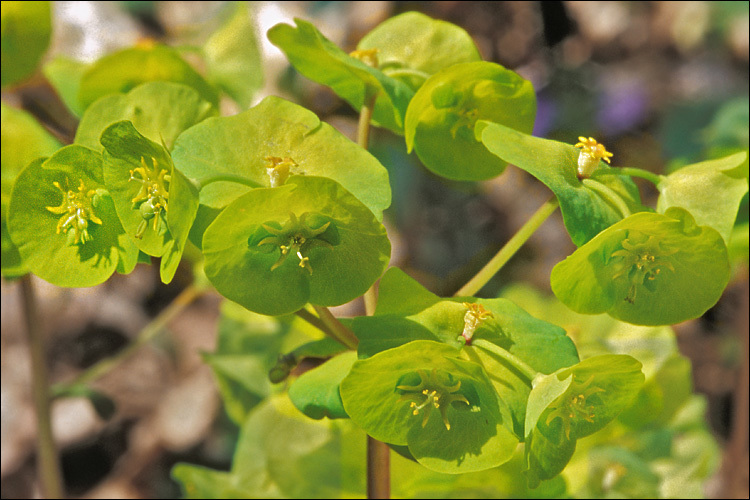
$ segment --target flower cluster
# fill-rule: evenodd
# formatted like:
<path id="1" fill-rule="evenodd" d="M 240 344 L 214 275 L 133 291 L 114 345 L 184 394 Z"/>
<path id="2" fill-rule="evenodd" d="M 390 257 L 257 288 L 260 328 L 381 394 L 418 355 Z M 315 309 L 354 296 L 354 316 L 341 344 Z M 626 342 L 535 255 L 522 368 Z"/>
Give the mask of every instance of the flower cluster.
<path id="1" fill-rule="evenodd" d="M 142 238 L 149 221 L 153 219 L 153 228 L 158 234 L 160 227 L 160 220 L 164 218 L 168 208 L 168 199 L 169 195 L 168 184 L 171 180 L 171 176 L 166 168 L 159 168 L 158 161 L 151 156 L 151 167 L 146 163 L 145 158 L 141 157 L 142 166 L 130 171 L 130 181 L 136 181 L 141 183 L 140 189 L 132 201 L 134 210 L 138 208 L 143 219 L 137 228 L 136 237 Z M 138 174 L 140 178 L 134 176 Z"/>
<path id="2" fill-rule="evenodd" d="M 56 234 L 63 233 L 68 234 L 68 245 L 84 244 L 92 239 L 88 231 L 88 221 L 101 225 L 102 221 L 93 212 L 98 200 L 96 191 L 87 189 L 82 179 L 78 179 L 80 183 L 77 191 L 62 188 L 59 182 L 55 181 L 53 185 L 63 193 L 63 199 L 60 206 L 54 207 L 46 207 L 47 210 L 55 214 L 63 214 L 57 225 Z M 72 227 L 73 233 L 68 232 Z"/>
<path id="3" fill-rule="evenodd" d="M 610 163 L 610 158 L 613 154 L 607 151 L 604 145 L 600 144 L 592 137 L 587 138 L 583 137 L 579 137 L 579 142 L 574 146 L 581 149 L 580 154 L 579 152 L 577 174 L 579 179 L 588 178 L 594 171 L 598 165 L 600 160 Z"/>

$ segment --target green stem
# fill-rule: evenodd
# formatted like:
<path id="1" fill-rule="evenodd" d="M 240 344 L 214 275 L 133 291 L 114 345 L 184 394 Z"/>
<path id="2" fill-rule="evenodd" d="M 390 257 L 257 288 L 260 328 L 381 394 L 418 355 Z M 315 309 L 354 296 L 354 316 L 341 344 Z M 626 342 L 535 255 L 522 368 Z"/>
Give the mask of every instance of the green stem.
<path id="1" fill-rule="evenodd" d="M 315 305 L 312 306 L 318 314 L 320 319 L 326 326 L 330 330 L 329 334 L 336 340 L 351 349 L 356 349 L 359 341 L 352 331 L 336 319 L 327 307 Z"/>
<path id="2" fill-rule="evenodd" d="M 41 330 L 34 291 L 30 276 L 28 274 L 21 279 L 21 287 L 24 313 L 26 322 L 31 362 L 32 392 L 36 416 L 37 428 L 37 470 L 43 496 L 50 498 L 63 498 L 63 483 L 53 436 L 51 420 L 51 401 L 48 383 L 48 374 L 45 359 L 44 337 Z"/>
<path id="3" fill-rule="evenodd" d="M 385 443 L 368 436 L 367 439 L 367 498 L 372 499 L 386 499 L 390 498 L 390 447 Z"/>
<path id="4" fill-rule="evenodd" d="M 388 445 L 369 436 L 367 436 L 367 497 L 371 499 L 385 499 L 390 498 L 390 449 Z M 378 92 L 368 91 L 364 104 L 360 112 L 357 135 L 357 142 L 359 146 L 366 150 L 368 149 L 372 115 Z M 366 315 L 373 315 L 376 307 L 377 299 L 375 288 L 375 283 L 363 295 Z"/>
<path id="5" fill-rule="evenodd" d="M 602 170 L 598 170 L 594 173 L 593 177 L 609 175 L 626 175 L 645 179 L 657 186 L 658 186 L 662 179 L 662 176 L 642 169 L 630 167 L 617 167 L 612 169 Z"/>
<path id="6" fill-rule="evenodd" d="M 559 205 L 557 199 L 553 197 L 546 202 L 537 211 L 478 273 L 453 295 L 456 296 L 473 296 L 500 270 L 551 214 L 556 210 Z"/>
<path id="7" fill-rule="evenodd" d="M 114 356 L 102 360 L 90 367 L 70 382 L 53 388 L 53 397 L 65 394 L 69 387 L 88 384 L 103 376 L 133 354 L 142 346 L 147 343 L 163 330 L 170 321 L 197 298 L 205 292 L 192 284 L 186 288 L 174 299 L 170 305 L 166 308 L 147 325 L 141 331 L 133 342 Z"/>
<path id="8" fill-rule="evenodd" d="M 368 149 L 372 115 L 377 96 L 377 92 L 368 92 L 365 102 L 360 112 L 357 135 L 357 142 L 359 146 L 366 150 Z M 363 297 L 366 313 L 369 317 L 373 314 L 376 306 L 377 298 L 375 288 L 375 283 L 365 293 Z"/>
<path id="9" fill-rule="evenodd" d="M 583 185 L 597 192 L 598 193 L 616 207 L 621 214 L 623 218 L 630 216 L 631 212 L 621 197 L 617 193 L 607 186 L 591 178 L 587 178 L 582 180 Z"/>
<path id="10" fill-rule="evenodd" d="M 233 182 L 254 188 L 263 187 L 258 183 L 243 176 L 231 174 L 220 174 L 212 176 L 199 180 L 193 180 L 194 184 L 199 191 L 209 184 L 217 182 Z"/>
<path id="11" fill-rule="evenodd" d="M 314 315 L 307 310 L 303 308 L 295 312 L 295 314 L 316 328 L 320 330 L 327 335 L 335 338 L 335 334 L 328 327 L 320 318 Z"/>
<path id="12" fill-rule="evenodd" d="M 480 339 L 473 339 L 470 345 L 475 347 L 479 347 L 501 358 L 507 362 L 526 378 L 527 384 L 532 388 L 532 381 L 540 374 L 538 372 L 520 359 L 506 350 L 487 340 L 479 338 Z"/>

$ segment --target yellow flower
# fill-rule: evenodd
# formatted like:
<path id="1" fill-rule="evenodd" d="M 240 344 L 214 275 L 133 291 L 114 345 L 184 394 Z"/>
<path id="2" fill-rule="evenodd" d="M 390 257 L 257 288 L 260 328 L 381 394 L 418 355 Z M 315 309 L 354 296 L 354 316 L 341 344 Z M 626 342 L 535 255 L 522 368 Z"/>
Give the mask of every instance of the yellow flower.
<path id="1" fill-rule="evenodd" d="M 610 163 L 610 158 L 614 155 L 607 151 L 604 145 L 600 144 L 592 137 L 587 138 L 583 137 L 579 137 L 579 141 L 574 147 L 582 149 L 579 155 L 577 173 L 579 178 L 588 178 L 594 171 L 598 165 L 600 160 Z"/>

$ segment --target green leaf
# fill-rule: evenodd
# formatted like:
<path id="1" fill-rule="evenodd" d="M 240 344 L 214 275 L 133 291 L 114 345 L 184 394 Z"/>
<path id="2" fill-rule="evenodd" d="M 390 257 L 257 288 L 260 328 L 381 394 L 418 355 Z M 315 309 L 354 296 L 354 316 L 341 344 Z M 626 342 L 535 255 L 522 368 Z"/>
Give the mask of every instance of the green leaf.
<path id="1" fill-rule="evenodd" d="M 463 473 L 494 467 L 509 460 L 518 441 L 508 428 L 507 410 L 500 408 L 493 386 L 483 369 L 477 364 L 457 358 L 459 351 L 447 345 L 430 341 L 415 341 L 356 362 L 348 375 L 341 383 L 341 394 L 346 411 L 354 421 L 375 439 L 398 445 L 408 445 L 410 453 L 425 467 L 444 473 Z M 415 400 L 429 398 L 429 394 L 420 392 L 423 388 L 427 391 L 436 391 L 439 404 L 433 412 L 431 402 L 419 408 Z"/>
<path id="2" fill-rule="evenodd" d="M 14 277 L 24 275 L 27 271 L 23 264 L 18 250 L 8 234 L 7 223 L 8 206 L 15 180 L 19 172 L 34 159 L 43 156 L 49 156 L 62 146 L 57 140 L 53 137 L 29 114 L 22 110 L 10 107 L 0 102 L 2 128 L 0 145 L 2 161 L 0 170 L 2 177 L 1 199 L 2 247 L 2 276 L 7 277 Z"/>
<path id="3" fill-rule="evenodd" d="M 320 33 L 314 25 L 304 20 L 295 18 L 296 27 L 285 24 L 279 24 L 271 28 L 267 34 L 269 40 L 283 51 L 295 69 L 308 78 L 329 87 L 340 97 L 349 103 L 355 110 L 359 112 L 370 96 L 377 95 L 373 113 L 373 122 L 398 134 L 403 133 L 405 112 L 413 93 L 409 86 L 400 80 L 386 76 L 384 73 L 347 54 Z"/>
<path id="4" fill-rule="evenodd" d="M 406 115 L 405 138 L 409 152 L 413 148 L 424 165 L 434 173 L 451 179 L 475 181 L 489 179 L 502 173 L 507 163 L 488 151 L 475 136 L 474 127 L 478 120 L 487 120 L 505 124 L 512 128 L 531 133 L 536 112 L 536 98 L 532 84 L 514 72 L 494 63 L 479 61 L 456 64 L 440 71 L 428 79 L 417 92 L 409 105 Z"/>
<path id="5" fill-rule="evenodd" d="M 271 179 L 267 170 L 271 164 L 267 158 L 291 159 L 295 164 L 290 168 L 289 175 L 297 174 L 328 177 L 336 181 L 355 196 L 375 214 L 378 220 L 382 220 L 382 211 L 389 206 L 391 197 L 387 171 L 374 157 L 317 117 L 314 113 L 300 106 L 276 97 L 268 97 L 248 111 L 233 116 L 208 119 L 185 132 L 178 138 L 173 152 L 174 164 L 187 175 L 200 181 L 218 175 L 233 175 L 242 177 L 261 187 L 271 186 Z M 201 205 L 215 209 L 222 208 L 252 188 L 233 182 L 217 182 L 205 186 L 200 193 Z"/>
<path id="6" fill-rule="evenodd" d="M 669 207 L 680 207 L 690 212 L 698 225 L 711 227 L 718 231 L 727 245 L 735 221 L 741 200 L 748 191 L 747 163 L 749 158 L 747 152 L 741 152 L 722 158 L 703 162 L 684 167 L 662 178 L 658 186 L 660 194 L 657 204 L 657 212 L 664 213 Z"/>
<path id="7" fill-rule="evenodd" d="M 45 76 L 49 81 L 67 107 L 75 116 L 80 117 L 86 109 L 80 105 L 78 99 L 80 88 L 80 84 L 84 74 L 92 64 L 79 61 L 62 56 L 57 56 L 45 64 L 42 69 Z"/>
<path id="8" fill-rule="evenodd" d="M 391 268 L 381 280 L 379 291 L 379 304 L 374 317 L 355 317 L 351 327 L 360 340 L 358 354 L 364 358 L 418 339 L 442 342 L 458 349 L 462 344 L 459 340 L 466 325 L 466 316 L 469 309 L 465 304 L 477 303 L 493 314 L 476 327 L 473 338 L 483 338 L 506 350 L 536 370 L 546 374 L 578 362 L 576 347 L 561 328 L 533 317 L 507 299 L 479 299 L 472 297 L 457 297 L 442 299 L 432 294 L 397 268 Z M 524 435 L 523 428 L 526 411 L 526 402 L 530 389 L 528 380 L 506 361 L 482 349 L 466 346 L 461 356 L 481 365 L 489 373 L 497 393 L 510 409 L 513 429 L 521 439 Z"/>
<path id="9" fill-rule="evenodd" d="M 598 235 L 553 268 L 551 275 L 552 290 L 559 299 L 574 311 L 586 314 L 606 312 L 615 318 L 635 324 L 646 325 L 672 324 L 700 316 L 717 302 L 729 280 L 729 266 L 726 248 L 720 234 L 710 227 L 696 225 L 691 215 L 682 208 L 668 208 L 665 214 L 649 213 L 635 214 L 615 224 Z"/>
<path id="10" fill-rule="evenodd" d="M 124 228 L 141 251 L 152 256 L 161 257 L 160 274 L 163 282 L 169 283 L 173 277 L 179 263 L 191 225 L 198 208 L 198 190 L 174 165 L 168 151 L 161 145 L 147 139 L 138 132 L 130 121 L 120 121 L 111 125 L 102 133 L 101 142 L 104 147 L 104 178 Z M 155 207 L 151 211 L 143 210 L 149 206 Z"/>
<path id="11" fill-rule="evenodd" d="M 276 315 L 294 312 L 308 302 L 326 306 L 340 305 L 362 295 L 384 271 L 390 254 L 390 245 L 385 230 L 369 209 L 333 180 L 321 177 L 292 176 L 283 187 L 254 189 L 229 204 L 206 230 L 203 240 L 206 274 L 221 294 L 251 310 L 263 314 Z"/>
<path id="12" fill-rule="evenodd" d="M 380 24 L 362 38 L 357 46 L 358 50 L 376 49 L 379 68 L 387 75 L 402 80 L 416 91 L 426 78 L 435 73 L 454 64 L 481 60 L 481 57 L 470 35 L 463 29 L 449 22 L 433 19 L 419 12 L 407 12 L 388 19 Z"/>
<path id="13" fill-rule="evenodd" d="M 133 269 L 138 257 L 138 251 L 125 233 L 118 217 L 111 197 L 103 181 L 102 158 L 99 153 L 77 145 L 62 148 L 48 159 L 41 158 L 34 161 L 19 174 L 11 196 L 8 214 L 9 233 L 29 270 L 52 284 L 65 287 L 90 287 L 106 281 L 122 261 L 122 269 L 127 273 Z"/>
<path id="14" fill-rule="evenodd" d="M 571 367 L 564 368 L 535 382 L 529 398 L 526 428 L 527 437 L 526 452 L 529 471 L 527 475 L 531 488 L 541 479 L 550 479 L 561 472 L 572 456 L 576 440 L 600 430 L 630 406 L 643 385 L 644 379 L 640 362 L 627 355 L 602 355 L 586 359 Z"/>
<path id="15" fill-rule="evenodd" d="M 165 144 L 168 149 L 172 148 L 178 135 L 193 125 L 211 116 L 217 115 L 216 109 L 206 101 L 192 88 L 182 83 L 161 82 L 148 82 L 138 86 L 126 94 L 112 94 L 99 99 L 86 109 L 76 132 L 75 143 L 100 151 L 103 149 L 100 140 L 102 132 L 113 123 L 124 120 L 130 121 L 141 134 L 152 141 Z"/>
<path id="16" fill-rule="evenodd" d="M 476 125 L 476 133 L 488 150 L 504 160 L 528 172 L 550 188 L 559 200 L 563 221 L 573 242 L 579 247 L 608 227 L 634 212 L 644 210 L 640 203 L 640 198 L 637 187 L 630 178 L 616 175 L 608 175 L 582 181 L 577 177 L 577 164 L 580 151 L 569 144 L 530 136 L 498 123 L 481 122 Z M 608 167 L 603 161 L 599 161 L 598 169 L 615 173 L 616 169 Z"/>
<path id="17" fill-rule="evenodd" d="M 223 26 L 216 31 L 207 41 L 203 48 L 209 80 L 215 85 L 223 90 L 245 110 L 250 106 L 254 95 L 263 85 L 263 71 L 261 54 L 257 39 L 256 30 L 251 18 L 250 9 L 247 2 L 237 2 L 232 13 Z"/>
<path id="18" fill-rule="evenodd" d="M 204 100 L 218 108 L 218 92 L 170 47 L 153 44 L 145 44 L 137 47 L 125 49 L 103 57 L 90 66 L 81 78 L 78 100 L 79 108 L 85 109 L 99 98 L 109 94 L 126 92 L 143 83 L 151 81 L 168 81 L 184 84 L 194 88 Z"/>
<path id="19" fill-rule="evenodd" d="M 341 382 L 348 374 L 357 357 L 355 352 L 351 351 L 336 356 L 319 366 L 304 373 L 292 383 L 289 389 L 289 397 L 293 404 L 308 417 L 315 419 L 320 419 L 324 417 L 332 418 L 349 418 L 344 408 L 339 391 L 339 386 Z"/>
<path id="20" fill-rule="evenodd" d="M 2 56 L 1 81 L 2 87 L 22 81 L 28 77 L 34 72 L 47 49 L 51 36 L 51 19 L 50 2 L 42 1 L 29 2 L 21 1 L 3 1 L 0 9 L 2 26 L 1 30 L 2 50 Z"/>

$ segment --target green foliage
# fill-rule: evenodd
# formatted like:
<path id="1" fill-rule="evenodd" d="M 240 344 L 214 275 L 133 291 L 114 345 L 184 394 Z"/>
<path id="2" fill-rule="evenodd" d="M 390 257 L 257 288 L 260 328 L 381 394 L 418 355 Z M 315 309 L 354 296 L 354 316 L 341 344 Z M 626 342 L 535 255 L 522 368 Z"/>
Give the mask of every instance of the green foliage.
<path id="1" fill-rule="evenodd" d="M 23 1 L 3 1 L 1 8 L 1 38 L 2 54 L 1 81 L 2 87 L 17 83 L 32 75 L 46 51 L 51 37 L 51 15 L 50 2 L 44 1 L 27 2 Z"/>
<path id="2" fill-rule="evenodd" d="M 347 54 L 325 37 L 309 22 L 295 18 L 296 27 L 285 24 L 279 24 L 270 29 L 267 35 L 270 41 L 284 52 L 293 66 L 302 74 L 314 81 L 331 87 L 334 92 L 358 111 L 375 96 L 373 115 L 373 123 L 397 133 L 402 133 L 406 109 L 413 94 L 411 87 L 399 79 L 389 77 L 381 71 L 352 56 Z"/>
<path id="3" fill-rule="evenodd" d="M 115 93 L 126 93 L 140 84 L 151 81 L 167 81 L 184 84 L 195 89 L 205 101 L 216 107 L 219 99 L 218 92 L 198 73 L 185 61 L 181 58 L 175 49 L 165 46 L 152 43 L 145 43 L 139 46 L 122 50 L 103 57 L 88 67 L 80 78 L 76 109 L 84 110 L 101 97 Z"/>
<path id="4" fill-rule="evenodd" d="M 575 311 L 590 314 L 606 312 L 616 318 L 636 324 L 649 325 L 672 324 L 700 316 L 716 303 L 730 278 L 726 248 L 720 234 L 710 227 L 697 225 L 691 215 L 683 209 L 672 207 L 663 214 L 649 213 L 635 214 L 609 227 L 556 266 L 551 273 L 551 287 L 561 301 Z"/>
<path id="5" fill-rule="evenodd" d="M 741 152 L 733 155 L 684 167 L 662 178 L 658 186 L 660 193 L 657 205 L 657 211 L 663 213 L 670 207 L 682 207 L 694 217 L 697 224 L 701 226 L 708 226 L 719 232 L 726 243 L 728 242 L 742 198 L 748 193 L 748 152 Z M 721 196 L 715 195 L 722 192 Z"/>
<path id="6" fill-rule="evenodd" d="M 244 109 L 250 106 L 255 92 L 261 88 L 263 84 L 262 58 L 249 8 L 247 2 L 236 2 L 233 11 L 221 28 L 208 39 L 203 48 L 209 80 L 216 86 L 224 91 Z"/>
<path id="7" fill-rule="evenodd" d="M 60 143 L 47 132 L 33 117 L 24 111 L 7 106 L 3 102 L 0 108 L 2 113 L 1 118 L 2 127 L 0 144 L 2 161 L 1 167 L 2 179 L 1 203 L 2 241 L 2 276 L 7 277 L 13 277 L 25 274 L 27 270 L 23 264 L 18 250 L 8 234 L 7 222 L 8 206 L 10 201 L 12 189 L 19 172 L 36 158 L 49 156 L 61 147 Z"/>
<path id="8" fill-rule="evenodd" d="M 8 211 L 8 230 L 27 268 L 35 274 L 53 284 L 68 287 L 88 287 L 103 283 L 116 270 L 127 273 L 134 269 L 139 251 L 125 233 L 116 212 L 112 197 L 105 187 L 101 154 L 81 146 L 72 145 L 61 149 L 48 159 L 37 159 L 23 169 L 16 179 Z"/>
<path id="9" fill-rule="evenodd" d="M 170 150 L 174 145 L 175 141 L 182 132 L 203 120 L 217 114 L 216 109 L 206 101 L 192 88 L 182 84 L 159 81 L 145 83 L 136 87 L 126 94 L 110 94 L 99 99 L 87 108 L 76 131 L 75 143 L 100 151 L 103 149 L 99 141 L 103 131 L 109 126 L 118 121 L 130 121 L 137 130 L 146 138 L 156 142 L 163 142 Z"/>
<path id="10" fill-rule="evenodd" d="M 640 197 L 636 185 L 628 178 L 615 175 L 600 176 L 595 180 L 591 179 L 579 180 L 577 173 L 577 164 L 580 151 L 571 145 L 556 141 L 539 138 L 524 134 L 501 123 L 478 122 L 475 135 L 493 153 L 504 160 L 515 165 L 531 174 L 551 189 L 559 201 L 564 224 L 572 240 L 577 246 L 581 246 L 605 229 L 634 212 L 645 210 L 640 204 Z M 617 170 L 608 167 L 603 161 L 599 161 L 598 169 L 613 173 Z"/>
<path id="11" fill-rule="evenodd" d="M 404 81 L 414 90 L 418 89 L 427 77 L 455 64 L 481 60 L 480 55 L 470 35 L 458 26 L 440 20 L 436 20 L 417 12 L 407 12 L 388 19 L 373 29 L 361 39 L 357 46 L 357 50 L 376 50 L 378 68 L 387 75 Z"/>
<path id="12" fill-rule="evenodd" d="M 536 97 L 531 83 L 514 72 L 494 63 L 479 61 L 456 64 L 444 69 L 428 79 L 417 92 L 410 103 L 406 114 L 405 137 L 409 152 L 413 148 L 425 166 L 438 175 L 457 180 L 485 180 L 501 174 L 507 164 L 488 150 L 475 136 L 474 127 L 480 119 L 504 124 L 513 129 L 528 133 L 532 130 L 536 112 Z"/>
<path id="13" fill-rule="evenodd" d="M 363 294 L 385 270 L 390 253 L 390 245 L 383 227 L 369 210 L 337 182 L 323 177 L 291 176 L 284 186 L 254 189 L 229 204 L 206 230 L 203 240 L 203 251 L 206 261 L 205 272 L 213 284 L 223 295 L 255 312 L 276 315 L 294 312 L 309 302 L 327 306 L 343 304 Z M 347 281 L 341 281 L 340 276 L 347 276 Z"/>
<path id="14" fill-rule="evenodd" d="M 499 64 L 482 61 L 471 36 L 459 27 L 412 11 L 390 18 L 365 35 L 348 55 L 306 21 L 275 25 L 267 34 L 302 75 L 327 86 L 362 114 L 357 145 L 302 106 L 271 95 L 247 110 L 264 80 L 250 5 L 240 2 L 229 5 L 204 46 L 186 48 L 202 59 L 205 78 L 170 47 L 149 42 L 105 56 L 91 65 L 57 57 L 43 71 L 71 111 L 82 117 L 72 145 L 64 147 L 28 114 L 2 105 L 2 273 L 9 278 L 29 272 L 64 288 L 94 286 L 158 257 L 162 282 L 171 282 L 186 250 L 198 283 L 224 295 L 216 349 L 202 358 L 212 368 L 228 416 L 241 430 L 230 472 L 179 464 L 172 471 L 187 497 L 360 497 L 365 487 L 365 435 L 387 443 L 393 450 L 393 494 L 405 497 L 644 497 L 693 495 L 718 464 L 718 450 L 702 418 L 706 402 L 692 394 L 690 362 L 679 354 L 671 324 L 699 317 L 717 302 L 730 279 L 731 269 L 747 265 L 747 110 L 723 109 L 703 134 L 706 160 L 661 176 L 635 168 L 610 168 L 608 151 L 591 136 L 574 145 L 531 136 L 537 107 L 532 84 Z M 511 285 L 501 297 L 438 297 L 398 268 L 387 269 L 392 248 L 382 218 L 404 174 L 389 164 L 390 172 L 363 147 L 369 132 L 370 121 L 401 136 L 429 171 L 452 180 L 479 181 L 499 176 L 510 162 L 545 184 L 556 196 L 567 232 L 578 249 L 553 268 L 549 281 L 557 299 Z M 48 3 L 3 2 L 3 86 L 20 82 L 35 70 L 49 40 Z M 115 411 L 111 399 L 82 383 L 53 388 L 56 397 L 86 396 L 104 417 Z M 369 311 L 379 279 L 375 314 L 338 320 L 325 309 L 365 297 Z M 557 206 L 549 202 L 498 256 L 507 258 Z M 632 174 L 652 181 L 660 192 L 655 211 L 643 206 Z M 246 112 L 217 117 L 220 89 Z M 486 283 L 505 261 L 495 258 L 469 284 Z"/>
<path id="15" fill-rule="evenodd" d="M 282 165 L 274 164 L 273 159 L 286 164 L 286 175 L 307 175 L 328 177 L 336 181 L 359 199 L 382 221 L 382 212 L 390 203 L 390 189 L 387 171 L 372 155 L 357 146 L 328 124 L 324 123 L 312 112 L 300 106 L 276 97 L 268 97 L 248 111 L 233 116 L 208 119 L 182 134 L 175 145 L 173 153 L 175 164 L 187 175 L 201 181 L 212 176 L 229 174 L 242 177 L 254 186 L 265 187 L 283 184 Z M 223 208 L 252 187 L 230 182 L 209 184 L 201 189 L 200 204 L 213 209 Z"/>
<path id="16" fill-rule="evenodd" d="M 140 250 L 149 255 L 161 258 L 160 273 L 163 282 L 170 283 L 179 263 L 193 221 L 198 207 L 198 191 L 194 184 L 175 168 L 168 151 L 162 146 L 141 135 L 129 121 L 120 121 L 110 126 L 102 133 L 101 143 L 104 148 L 104 178 L 111 194 L 119 217 L 126 231 Z"/>
<path id="17" fill-rule="evenodd" d="M 459 351 L 450 346 L 430 341 L 414 341 L 356 362 L 348 375 L 341 383 L 341 393 L 346 411 L 355 422 L 374 438 L 397 445 L 408 445 L 410 452 L 420 463 L 433 470 L 450 473 L 469 472 L 493 467 L 509 460 L 518 441 L 510 431 L 508 410 L 501 407 L 492 385 L 484 370 L 477 364 L 458 359 Z M 433 406 L 439 410 L 442 419 L 432 410 Z M 418 404 L 413 398 L 423 401 Z"/>

